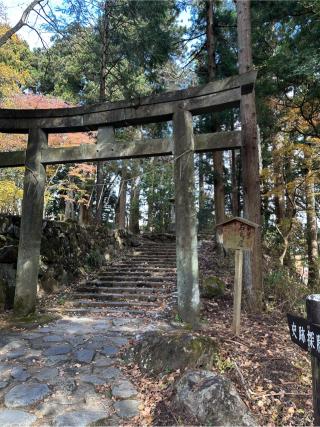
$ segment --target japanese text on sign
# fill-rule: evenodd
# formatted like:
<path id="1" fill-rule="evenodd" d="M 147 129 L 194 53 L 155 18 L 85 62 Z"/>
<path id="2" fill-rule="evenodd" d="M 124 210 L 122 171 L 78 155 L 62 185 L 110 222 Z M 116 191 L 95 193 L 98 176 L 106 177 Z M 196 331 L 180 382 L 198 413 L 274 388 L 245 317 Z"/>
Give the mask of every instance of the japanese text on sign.
<path id="1" fill-rule="evenodd" d="M 320 359 L 320 326 L 311 323 L 305 319 L 297 316 L 293 316 L 289 314 L 287 316 L 291 339 L 295 343 L 305 350 L 310 352 L 314 356 Z"/>

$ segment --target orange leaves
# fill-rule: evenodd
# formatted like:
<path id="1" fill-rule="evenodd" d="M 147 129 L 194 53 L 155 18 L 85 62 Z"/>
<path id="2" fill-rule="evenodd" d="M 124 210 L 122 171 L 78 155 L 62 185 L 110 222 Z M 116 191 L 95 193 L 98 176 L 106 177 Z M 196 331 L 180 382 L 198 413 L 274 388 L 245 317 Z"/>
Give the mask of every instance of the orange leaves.
<path id="1" fill-rule="evenodd" d="M 36 94 L 31 94 L 11 93 L 13 92 L 9 87 L 10 96 L 5 101 L 1 103 L 1 107 L 7 107 L 19 109 L 39 109 L 62 108 L 67 108 L 71 107 L 69 104 L 58 98 Z M 76 146 L 82 144 L 95 144 L 95 133 L 91 132 L 82 132 L 80 133 L 56 134 L 49 135 L 49 146 L 55 147 Z M 26 147 L 27 135 L 20 135 L 0 134 L 0 151 L 7 151 L 24 150 Z M 92 173 L 89 165 L 87 169 L 82 164 L 82 170 L 85 174 Z M 1 67 L 5 67 L 5 65 L 0 62 L 0 93 L 1 91 L 1 78 L 3 78 Z M 7 71 L 9 74 L 9 69 Z"/>
<path id="2" fill-rule="evenodd" d="M 90 164 L 78 164 L 78 165 L 71 167 L 69 171 L 69 176 L 75 177 L 83 181 L 87 178 L 93 177 L 94 176 L 96 171 L 96 167 L 94 165 Z"/>

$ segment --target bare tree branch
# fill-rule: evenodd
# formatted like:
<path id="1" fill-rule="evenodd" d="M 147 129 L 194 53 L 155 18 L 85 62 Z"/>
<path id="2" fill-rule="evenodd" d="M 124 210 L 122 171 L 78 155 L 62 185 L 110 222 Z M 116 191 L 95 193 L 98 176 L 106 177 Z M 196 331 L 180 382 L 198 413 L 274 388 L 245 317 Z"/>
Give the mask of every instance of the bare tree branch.
<path id="1" fill-rule="evenodd" d="M 27 21 L 30 14 L 33 10 L 34 10 L 35 6 L 39 5 L 45 0 L 33 0 L 28 7 L 24 10 L 18 23 L 11 28 L 4 34 L 0 37 L 0 47 L 3 45 L 16 33 L 24 26 L 28 24 Z"/>

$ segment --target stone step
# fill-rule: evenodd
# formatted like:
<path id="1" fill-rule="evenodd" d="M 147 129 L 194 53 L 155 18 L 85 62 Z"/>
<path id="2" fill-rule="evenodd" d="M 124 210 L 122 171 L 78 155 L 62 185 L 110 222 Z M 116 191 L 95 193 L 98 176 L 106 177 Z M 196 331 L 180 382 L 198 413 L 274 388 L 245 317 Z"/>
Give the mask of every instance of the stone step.
<path id="1" fill-rule="evenodd" d="M 161 250 L 165 249 L 166 248 L 170 248 L 175 249 L 176 247 L 176 241 L 174 240 L 171 242 L 144 242 L 139 246 L 138 246 L 133 249 L 148 248 L 158 248 Z"/>
<path id="2" fill-rule="evenodd" d="M 173 257 L 167 256 L 163 256 L 161 257 L 157 255 L 149 254 L 146 253 L 146 254 L 133 255 L 129 258 L 132 259 L 144 259 L 148 260 L 164 262 L 164 261 L 168 261 L 172 262 L 176 261 L 176 256 L 171 256 Z"/>
<path id="3" fill-rule="evenodd" d="M 164 256 L 175 256 L 176 254 L 176 249 L 166 248 L 154 248 L 150 247 L 148 248 L 137 248 L 132 251 L 133 254 L 150 254 Z"/>
<path id="4" fill-rule="evenodd" d="M 170 282 L 175 281 L 175 276 L 157 277 L 155 277 L 151 275 L 145 275 L 139 274 L 135 275 L 121 274 L 116 275 L 114 274 L 110 274 L 103 273 L 105 274 L 100 274 L 97 276 L 97 280 L 102 281 L 116 282 L 123 281 L 142 282 L 146 280 L 149 282 L 166 282 L 164 281 Z"/>
<path id="5" fill-rule="evenodd" d="M 168 277 L 175 277 L 176 275 L 172 272 L 167 272 L 167 270 L 166 270 L 162 272 L 152 271 L 148 271 L 150 270 L 146 269 L 143 271 L 126 270 L 122 269 L 118 270 L 114 269 L 116 270 L 99 272 L 97 277 L 122 277 L 126 276 L 135 277 L 150 277 L 162 279 Z M 166 274 L 166 276 L 163 275 Z"/>
<path id="6" fill-rule="evenodd" d="M 176 251 L 174 250 L 169 250 L 171 249 L 160 251 L 161 250 L 147 249 L 140 249 L 142 250 L 137 249 L 139 250 L 135 250 L 131 253 L 135 256 L 138 255 L 152 255 L 160 257 L 175 257 L 176 255 Z"/>
<path id="7" fill-rule="evenodd" d="M 96 292 L 97 294 L 101 292 L 104 293 L 118 293 L 127 292 L 131 293 L 136 292 L 147 294 L 158 293 L 167 294 L 168 290 L 162 287 L 155 288 L 133 287 L 118 287 L 110 286 L 112 287 L 94 286 L 82 286 L 84 287 L 80 287 L 76 290 L 79 292 Z"/>
<path id="8" fill-rule="evenodd" d="M 109 307 L 107 306 L 114 307 L 124 307 L 128 306 L 129 307 L 133 306 L 150 307 L 159 307 L 159 303 L 140 301 L 105 301 L 83 300 L 76 300 L 78 301 L 74 301 L 75 307 L 78 306 L 85 308 L 86 307 Z"/>
<path id="9" fill-rule="evenodd" d="M 100 292 L 98 293 L 92 292 L 84 293 L 74 293 L 72 298 L 85 298 L 96 301 L 96 300 L 101 301 L 124 301 L 122 300 L 129 301 L 155 301 L 161 297 L 160 295 L 150 294 L 146 294 L 135 292 L 137 293 L 104 293 Z"/>
<path id="10" fill-rule="evenodd" d="M 115 265 L 119 267 L 124 267 L 129 266 L 127 267 L 143 266 L 148 267 L 146 266 L 156 267 L 171 268 L 176 268 L 176 263 L 170 262 L 149 261 L 143 260 L 133 259 L 128 260 L 127 262 L 121 261 Z"/>
<path id="11" fill-rule="evenodd" d="M 133 266 L 129 266 L 123 265 L 122 266 L 116 265 L 110 265 L 100 270 L 100 273 L 119 272 L 126 272 L 141 273 L 139 272 L 145 273 L 143 272 L 150 273 L 161 273 L 175 274 L 175 271 L 174 273 L 175 268 L 167 268 L 163 267 L 147 266 L 143 265 L 141 266 L 137 265 Z"/>
<path id="12" fill-rule="evenodd" d="M 126 281 L 120 280 L 113 281 L 107 280 L 93 280 L 95 281 L 90 281 L 86 282 L 87 286 L 93 285 L 96 286 L 104 286 L 109 287 L 109 286 L 113 287 L 115 285 L 119 287 L 144 287 L 151 288 L 157 286 L 161 287 L 166 285 L 171 286 L 175 284 L 176 283 L 172 281 L 170 282 L 165 282 L 149 281 L 151 280 L 145 281 L 134 281 L 130 280 Z"/>
<path id="13" fill-rule="evenodd" d="M 80 308 L 76 307 L 72 308 L 56 308 L 48 309 L 47 311 L 51 313 L 72 313 L 81 315 L 94 313 L 97 314 L 104 314 L 109 317 L 110 313 L 115 313 L 115 314 L 119 313 L 134 314 L 145 314 L 145 310 L 131 309 L 126 308 L 128 307 L 121 308 L 123 307 L 112 307 L 98 308 L 90 307 L 90 306 L 86 308 Z"/>

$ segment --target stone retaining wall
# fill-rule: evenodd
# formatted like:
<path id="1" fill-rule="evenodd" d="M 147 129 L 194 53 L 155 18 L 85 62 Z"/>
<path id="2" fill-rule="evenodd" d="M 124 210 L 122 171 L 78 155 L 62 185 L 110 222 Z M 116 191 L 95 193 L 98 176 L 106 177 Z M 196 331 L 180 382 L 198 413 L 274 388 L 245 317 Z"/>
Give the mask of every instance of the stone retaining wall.
<path id="1" fill-rule="evenodd" d="M 92 226 L 83 227 L 74 222 L 62 222 L 43 220 L 43 236 L 41 246 L 41 254 L 39 278 L 40 288 L 47 292 L 51 292 L 60 286 L 71 282 L 77 277 L 82 276 L 109 261 L 121 251 L 125 250 L 137 244 L 137 239 L 132 235 L 122 230 L 111 230 L 103 226 L 98 227 Z M 6 308 L 12 304 L 12 297 L 15 284 L 15 271 L 20 228 L 20 216 L 0 216 L 0 308 L 4 306 L 2 294 L 6 294 Z"/>

